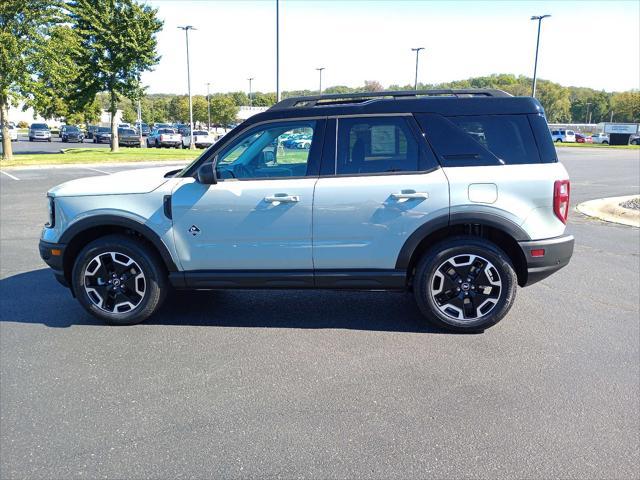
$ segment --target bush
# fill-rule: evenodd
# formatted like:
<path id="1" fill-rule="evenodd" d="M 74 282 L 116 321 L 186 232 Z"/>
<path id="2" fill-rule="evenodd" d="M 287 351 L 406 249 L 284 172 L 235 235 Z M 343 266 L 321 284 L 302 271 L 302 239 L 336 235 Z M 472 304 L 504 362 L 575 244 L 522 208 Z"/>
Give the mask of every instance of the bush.
<path id="1" fill-rule="evenodd" d="M 18 121 L 17 127 L 22 129 L 27 128 L 29 128 L 29 124 L 25 121 L 20 121 L 19 123 Z"/>

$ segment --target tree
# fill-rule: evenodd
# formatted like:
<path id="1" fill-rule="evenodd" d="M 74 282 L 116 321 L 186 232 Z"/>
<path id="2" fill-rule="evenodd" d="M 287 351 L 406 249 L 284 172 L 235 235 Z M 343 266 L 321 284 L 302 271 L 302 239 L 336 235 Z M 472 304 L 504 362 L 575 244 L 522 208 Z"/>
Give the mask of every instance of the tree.
<path id="1" fill-rule="evenodd" d="M 68 4 L 74 32 L 78 36 L 79 48 L 73 52 L 74 59 L 79 68 L 79 72 L 73 83 L 73 93 L 69 98 L 79 106 L 85 105 L 91 102 L 98 92 L 108 92 L 112 134 L 111 143 L 111 151 L 116 152 L 118 148 L 116 117 L 119 97 L 136 98 L 141 94 L 140 76 L 142 72 L 149 70 L 161 59 L 156 53 L 157 42 L 156 35 L 161 29 L 163 24 L 157 17 L 157 10 L 145 5 L 138 4 L 135 0 L 72 0 Z"/>
<path id="2" fill-rule="evenodd" d="M 640 123 L 640 91 L 636 90 L 634 90 L 627 92 L 615 93 L 612 98 L 611 105 L 614 120 L 620 122 L 627 122 Z"/>
<path id="3" fill-rule="evenodd" d="M 2 132 L 2 160 L 8 160 L 12 158 L 12 149 L 8 129 L 8 107 L 17 100 L 26 96 L 32 88 L 34 79 L 38 78 L 38 73 L 33 67 L 35 58 L 40 50 L 47 44 L 51 27 L 60 21 L 61 17 L 60 4 L 54 0 L 0 0 L 0 128 Z"/>
<path id="4" fill-rule="evenodd" d="M 238 108 L 234 102 L 233 99 L 225 95 L 213 95 L 210 100 L 211 104 L 211 112 L 212 124 L 226 126 L 235 122 L 238 114 Z"/>
<path id="5" fill-rule="evenodd" d="M 364 91 L 367 92 L 379 92 L 384 90 L 384 88 L 378 81 L 372 80 L 374 81 L 365 81 L 364 87 Z"/>

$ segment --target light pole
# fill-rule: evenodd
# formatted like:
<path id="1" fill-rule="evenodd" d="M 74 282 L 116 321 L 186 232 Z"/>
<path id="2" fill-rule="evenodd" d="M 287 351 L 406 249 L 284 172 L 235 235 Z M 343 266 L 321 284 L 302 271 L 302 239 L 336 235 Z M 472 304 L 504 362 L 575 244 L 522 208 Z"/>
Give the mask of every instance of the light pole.
<path id="1" fill-rule="evenodd" d="M 537 20 L 538 22 L 536 49 L 534 65 L 534 69 L 532 87 L 532 97 L 535 97 L 536 91 L 537 72 L 537 68 L 539 45 L 541 25 L 543 19 L 552 16 L 548 14 L 538 16 L 531 16 L 531 20 Z"/>
<path id="2" fill-rule="evenodd" d="M 138 98 L 137 105 L 137 112 L 138 130 L 138 134 L 140 142 L 140 147 L 142 147 L 143 143 L 142 121 L 141 106 L 141 102 L 140 98 Z"/>
<path id="3" fill-rule="evenodd" d="M 279 71 L 280 73 L 279 64 L 280 66 L 279 59 L 279 0 L 276 0 L 276 101 L 279 102 L 281 98 L 280 92 Z"/>
<path id="4" fill-rule="evenodd" d="M 249 100 L 249 106 L 252 106 L 252 97 L 251 99 L 252 93 L 252 82 L 254 79 L 254 77 L 250 77 L 247 79 L 249 82 L 249 92 L 248 96 Z"/>
<path id="5" fill-rule="evenodd" d="M 585 119 L 585 123 L 589 123 L 588 118 L 589 120 L 589 105 L 593 104 L 590 102 L 586 102 L 586 110 Z"/>
<path id="6" fill-rule="evenodd" d="M 415 73 L 414 90 L 417 90 L 418 76 L 418 70 L 419 52 L 425 48 L 423 47 L 418 47 L 416 48 L 412 48 L 411 50 L 416 52 L 416 60 Z"/>
<path id="7" fill-rule="evenodd" d="M 211 118 L 210 99 L 210 82 L 207 82 L 207 93 L 208 113 L 208 131 L 212 130 L 211 129 Z"/>
<path id="8" fill-rule="evenodd" d="M 322 71 L 326 68 L 324 67 L 320 67 L 315 69 L 319 72 L 319 95 L 323 94 L 322 93 Z"/>
<path id="9" fill-rule="evenodd" d="M 189 148 L 193 150 L 195 149 L 194 139 L 193 132 L 193 111 L 191 90 L 190 83 L 190 72 L 189 49 L 189 36 L 188 34 L 189 30 L 197 30 L 192 26 L 188 25 L 186 26 L 178 26 L 178 28 L 185 31 L 186 42 L 187 64 L 188 88 L 189 107 L 190 125 L 190 143 Z"/>

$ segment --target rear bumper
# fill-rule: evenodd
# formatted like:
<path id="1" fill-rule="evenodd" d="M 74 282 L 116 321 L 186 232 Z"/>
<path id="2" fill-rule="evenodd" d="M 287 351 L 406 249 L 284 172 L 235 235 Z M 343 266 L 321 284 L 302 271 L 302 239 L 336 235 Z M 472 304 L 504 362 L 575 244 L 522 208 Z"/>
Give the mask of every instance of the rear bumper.
<path id="1" fill-rule="evenodd" d="M 64 286 L 69 287 L 69 284 L 66 279 L 64 273 L 63 259 L 66 246 L 65 244 L 52 243 L 40 240 L 39 245 L 39 251 L 42 259 L 53 271 L 55 277 Z M 60 254 L 54 255 L 54 250 L 58 250 Z"/>
<path id="2" fill-rule="evenodd" d="M 543 240 L 519 242 L 527 263 L 527 281 L 523 286 L 527 286 L 535 283 L 545 278 L 559 270 L 568 264 L 573 253 L 574 247 L 574 238 L 572 234 Z M 544 250 L 544 256 L 533 256 L 531 252 L 536 251 Z"/>

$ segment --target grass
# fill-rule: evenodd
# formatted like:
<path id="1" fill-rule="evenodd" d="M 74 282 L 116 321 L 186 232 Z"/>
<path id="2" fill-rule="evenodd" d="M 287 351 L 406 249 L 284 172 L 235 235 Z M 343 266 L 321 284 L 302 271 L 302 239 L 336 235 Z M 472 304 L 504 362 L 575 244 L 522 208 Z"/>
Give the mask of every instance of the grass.
<path id="1" fill-rule="evenodd" d="M 119 152 L 115 153 L 110 152 L 108 148 L 71 148 L 63 150 L 64 153 L 38 154 L 14 154 L 13 159 L 9 161 L 0 160 L 0 167 L 26 166 L 33 165 L 52 165 L 86 163 L 104 163 L 158 161 L 190 160 L 201 154 L 204 150 L 158 149 L 134 148 L 125 148 L 121 147 Z"/>
<path id="2" fill-rule="evenodd" d="M 628 149 L 633 150 L 640 149 L 640 145 L 611 145 L 599 144 L 581 143 L 577 143 L 555 142 L 556 147 L 566 147 L 599 148 L 624 149 Z"/>

